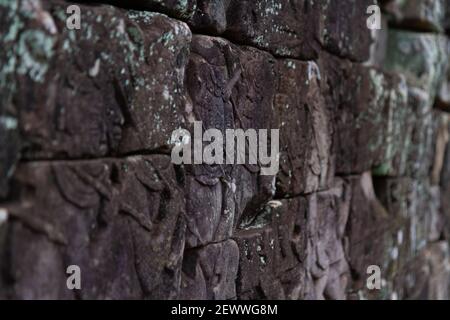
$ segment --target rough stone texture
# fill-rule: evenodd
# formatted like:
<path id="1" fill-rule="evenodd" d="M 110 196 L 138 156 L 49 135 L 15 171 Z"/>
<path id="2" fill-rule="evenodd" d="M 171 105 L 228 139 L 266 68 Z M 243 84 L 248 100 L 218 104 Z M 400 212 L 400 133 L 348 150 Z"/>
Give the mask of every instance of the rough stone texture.
<path id="1" fill-rule="evenodd" d="M 204 129 L 216 128 L 225 135 L 225 129 L 240 128 L 246 130 L 251 128 L 256 129 L 270 128 L 274 93 L 275 70 L 273 65 L 274 60 L 270 55 L 252 48 L 241 48 L 219 38 L 204 36 L 194 36 L 192 44 L 192 52 L 186 72 L 186 84 L 188 96 L 185 113 L 189 123 L 196 121 L 202 121 Z M 273 183 L 274 177 L 258 178 L 260 169 L 257 165 L 214 165 L 186 165 L 186 191 L 188 228 L 187 245 L 191 247 L 224 240 L 231 236 L 233 228 L 248 214 L 250 219 L 254 212 L 260 210 L 273 194 Z"/>
<path id="2" fill-rule="evenodd" d="M 444 24 L 447 34 L 449 33 L 450 29 L 450 4 L 447 0 L 446 5 L 446 12 Z"/>
<path id="3" fill-rule="evenodd" d="M 305 295 L 305 256 L 308 232 L 306 223 L 307 207 L 306 198 L 296 198 L 291 200 L 273 201 L 268 203 L 263 216 L 258 217 L 260 224 L 240 228 L 234 236 L 239 248 L 240 254 L 239 269 L 237 281 L 237 291 L 239 299 L 299 299 Z"/>
<path id="4" fill-rule="evenodd" d="M 436 102 L 436 107 L 441 109 L 445 111 L 449 111 L 450 109 L 450 65 L 447 63 L 446 75 L 443 77 L 445 77 L 441 85 L 437 94 Z M 447 56 L 450 52 L 450 40 L 446 43 L 448 44 L 447 49 Z"/>
<path id="5" fill-rule="evenodd" d="M 447 49 L 448 41 L 446 37 L 439 35 L 389 30 L 387 53 L 384 62 L 384 68 L 387 70 L 404 74 L 409 85 L 423 89 L 429 94 L 432 101 L 433 101 L 439 87 L 444 78 L 446 67 L 448 63 L 448 53 Z"/>
<path id="6" fill-rule="evenodd" d="M 437 153 L 438 155 L 440 152 L 440 157 L 437 157 L 435 174 L 436 178 L 435 182 L 440 186 L 442 194 L 441 201 L 441 213 L 443 218 L 445 222 L 445 239 L 450 235 L 450 197 L 446 196 L 450 191 L 450 145 L 449 141 L 450 131 L 450 126 L 448 118 L 447 120 L 447 126 L 442 127 L 438 136 L 436 147 Z M 440 159 L 443 162 L 439 162 Z"/>
<path id="7" fill-rule="evenodd" d="M 180 19 L 188 19 L 192 17 L 196 9 L 198 0 L 129 0 L 125 1 L 119 0 L 108 0 L 105 2 L 108 2 L 118 6 L 123 6 L 127 8 L 134 8 L 151 11 L 162 12 L 170 15 Z M 84 0 L 84 2 L 89 2 L 89 0 Z"/>
<path id="8" fill-rule="evenodd" d="M 381 174 L 402 174 L 405 169 L 405 156 L 403 152 L 407 144 L 409 135 L 408 121 L 409 117 L 407 89 L 404 79 L 396 74 L 383 73 L 376 69 L 368 67 L 348 64 L 339 65 L 332 59 L 326 67 L 328 82 L 337 84 L 329 88 L 331 102 L 335 107 L 333 112 L 336 129 L 334 146 L 336 157 L 336 172 L 343 174 L 348 174 L 364 172 L 373 168 Z"/>
<path id="9" fill-rule="evenodd" d="M 371 0 L 356 1 L 352 0 L 311 1 L 267 0 L 258 1 L 218 0 L 213 1 L 199 0 L 197 6 L 197 10 L 191 22 L 195 29 L 216 34 L 222 34 L 236 42 L 255 46 L 260 49 L 267 50 L 277 56 L 310 59 L 316 57 L 321 46 L 337 55 L 358 61 L 366 61 L 369 56 L 370 32 L 366 27 L 366 8 L 375 2 Z"/>
<path id="10" fill-rule="evenodd" d="M 393 293 L 394 297 L 402 297 L 406 299 L 415 300 L 433 299 L 436 300 L 447 300 L 449 295 L 448 280 L 450 276 L 449 271 L 450 269 L 448 251 L 449 253 L 448 242 L 444 241 L 440 241 L 432 244 L 422 250 L 418 256 L 406 267 L 398 275 L 395 279 L 397 292 Z"/>
<path id="11" fill-rule="evenodd" d="M 236 295 L 235 280 L 237 276 L 239 255 L 239 250 L 237 244 L 232 240 L 228 240 L 222 243 L 218 243 L 210 244 L 200 248 L 186 250 L 183 259 L 183 276 L 181 286 L 180 298 L 191 299 L 216 299 L 221 300 L 236 299 Z"/>
<path id="12" fill-rule="evenodd" d="M 155 0 L 107 1 L 103 4 L 81 1 L 81 30 L 69 30 L 66 26 L 68 0 L 0 0 L 0 187 L 0 299 L 449 299 L 450 269 L 450 119 L 448 103 L 448 16 L 448 1 L 383 1 L 382 30 L 370 31 L 366 26 L 368 0 L 322 1 Z M 271 176 L 261 176 L 262 164 L 172 164 L 170 156 L 173 130 L 182 128 L 193 134 L 195 121 L 202 121 L 202 132 L 213 128 L 224 134 L 227 129 L 280 129 L 279 172 Z M 66 285 L 68 265 L 80 266 L 82 290 L 69 290 Z M 368 266 L 381 267 L 381 290 L 367 288 Z"/>
<path id="13" fill-rule="evenodd" d="M 14 196 L 1 206 L 7 212 L 10 222 L 0 228 L 1 237 L 6 237 L 1 253 L 2 279 L 1 296 L 5 298 L 36 299 L 74 298 L 79 299 L 155 298 L 164 299 L 177 297 L 181 278 L 181 267 L 185 233 L 184 201 L 169 157 L 160 155 L 150 156 L 138 156 L 121 160 L 102 160 L 43 162 L 20 164 L 11 183 L 16 186 Z M 65 270 L 67 265 L 78 265 L 84 272 L 83 290 L 70 292 L 65 285 Z"/>
<path id="14" fill-rule="evenodd" d="M 277 194 L 281 197 L 289 197 L 301 194 L 314 192 L 328 188 L 334 172 L 332 153 L 332 135 L 333 129 L 330 110 L 322 93 L 322 84 L 320 71 L 316 62 L 309 62 L 305 63 L 294 60 L 286 59 L 277 63 L 278 73 L 277 91 L 274 102 L 276 127 L 281 129 L 280 146 L 280 171 L 277 176 Z"/>
<path id="15" fill-rule="evenodd" d="M 336 180 L 334 184 L 329 190 L 312 195 L 308 197 L 308 235 L 307 258 L 307 278 L 311 289 L 306 292 L 305 298 L 310 299 L 337 299 L 341 300 L 346 298 L 346 288 L 350 281 L 350 271 L 345 246 L 345 234 L 350 212 L 350 202 L 352 195 L 352 190 L 346 182 L 341 180 Z"/>
<path id="16" fill-rule="evenodd" d="M 355 276 L 360 281 L 354 281 L 352 290 L 357 297 L 375 299 L 403 299 L 411 297 L 402 291 L 403 284 L 397 282 L 397 278 L 405 277 L 404 270 L 412 269 L 417 256 L 427 255 L 427 244 L 437 242 L 441 235 L 439 228 L 442 224 L 439 211 L 439 189 L 429 186 L 428 182 L 406 178 L 376 178 L 372 180 L 368 172 L 360 177 L 352 177 L 353 196 L 349 222 L 350 264 Z M 367 264 L 380 266 L 383 271 L 384 288 L 380 291 L 368 290 L 365 285 Z M 423 284 L 416 283 L 412 279 L 414 288 L 420 289 Z M 422 298 L 434 299 L 431 294 Z M 368 237 L 374 241 L 365 241 Z M 367 227 L 361 232 L 363 225 Z M 438 271 L 435 276 L 439 276 Z"/>
<path id="17" fill-rule="evenodd" d="M 389 13 L 394 24 L 403 28 L 407 28 L 415 30 L 442 32 L 444 30 L 446 17 L 448 8 L 448 0 L 389 0 L 385 2 L 384 7 L 385 11 Z"/>
<path id="18" fill-rule="evenodd" d="M 11 1 L 7 8 L 2 4 L 2 11 L 12 16 L 12 21 L 0 36 L 7 46 L 15 46 L 6 53 L 5 65 L 1 73 L 6 84 L 2 89 L 2 112 L 1 131 L 7 133 L 2 154 L 1 178 L 2 182 L 17 158 L 18 146 L 22 146 L 22 157 L 26 159 L 56 159 L 96 157 L 156 150 L 166 147 L 172 131 L 182 125 L 184 120 L 181 113 L 184 107 L 183 88 L 184 72 L 189 53 L 191 33 L 185 24 L 159 14 L 122 11 L 108 6 L 82 7 L 84 28 L 78 31 L 65 28 L 65 6 L 59 3 L 47 9 L 38 2 Z M 18 138 L 16 130 L 20 131 L 20 143 L 15 142 Z"/>

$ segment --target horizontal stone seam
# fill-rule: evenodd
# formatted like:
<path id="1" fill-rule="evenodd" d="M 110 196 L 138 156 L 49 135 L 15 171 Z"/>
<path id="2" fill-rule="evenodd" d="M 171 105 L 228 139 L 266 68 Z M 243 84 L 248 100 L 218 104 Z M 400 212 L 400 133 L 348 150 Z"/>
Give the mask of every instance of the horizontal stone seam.
<path id="1" fill-rule="evenodd" d="M 185 245 L 183 256 L 184 254 L 185 253 L 191 251 L 200 250 L 205 248 L 211 245 L 222 244 L 223 244 L 230 240 L 236 243 L 236 241 L 233 237 L 233 234 L 231 237 L 227 237 L 226 239 L 215 241 L 208 242 L 204 244 L 202 244 L 192 247 L 186 247 Z"/>
<path id="2" fill-rule="evenodd" d="M 313 61 L 316 62 L 316 60 L 303 60 L 298 57 L 294 57 L 279 55 L 275 54 L 269 50 L 257 47 L 249 43 L 240 43 L 228 38 L 223 34 L 220 35 L 216 34 L 210 34 L 198 32 L 198 28 L 195 28 L 187 21 L 182 20 L 175 16 L 167 12 L 160 11 L 152 9 L 153 10 L 145 10 L 141 8 L 135 8 L 131 7 L 127 8 L 118 6 L 101 0 L 97 2 L 89 2 L 86 4 L 93 4 L 93 3 L 112 6 L 116 8 L 121 9 L 127 11 L 135 10 L 135 11 L 161 14 L 179 22 L 185 23 L 188 27 L 192 35 L 200 35 L 218 38 L 225 40 L 235 45 L 249 47 L 269 54 L 278 60 L 286 60 L 288 59 L 303 62 Z M 325 52 L 330 55 L 341 60 L 357 64 L 361 64 L 365 63 L 371 59 L 361 62 L 353 60 L 337 55 L 332 52 L 327 50 L 319 43 L 321 49 L 319 53 Z"/>
<path id="3" fill-rule="evenodd" d="M 422 34 L 439 35 L 446 36 L 449 34 L 444 31 L 444 30 L 440 32 L 417 28 L 410 28 L 400 25 L 402 24 L 397 25 L 392 23 L 389 23 L 388 26 L 388 30 L 393 30 L 406 32 L 410 32 L 415 33 Z"/>
<path id="4" fill-rule="evenodd" d="M 133 158 L 150 156 L 155 155 L 165 156 L 170 157 L 170 153 L 156 152 L 144 152 L 144 153 L 117 155 L 119 156 L 104 157 L 70 158 L 65 159 L 63 158 L 22 158 L 18 164 L 24 163 L 28 164 L 39 163 L 60 164 L 82 162 L 86 163 L 87 162 L 107 161 L 122 160 L 133 159 Z"/>

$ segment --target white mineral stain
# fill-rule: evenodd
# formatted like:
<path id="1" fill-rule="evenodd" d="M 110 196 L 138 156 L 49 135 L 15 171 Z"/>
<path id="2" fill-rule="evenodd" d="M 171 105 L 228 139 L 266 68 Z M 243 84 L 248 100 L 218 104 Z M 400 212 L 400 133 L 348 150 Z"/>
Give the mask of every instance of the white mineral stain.
<path id="1" fill-rule="evenodd" d="M 89 76 L 92 77 L 96 77 L 98 75 L 100 68 L 100 59 L 96 59 L 94 66 L 89 70 Z"/>
<path id="2" fill-rule="evenodd" d="M 124 34 L 125 32 L 125 23 L 123 19 L 122 18 L 119 22 L 118 27 L 117 25 L 117 29 L 120 34 Z"/>
<path id="3" fill-rule="evenodd" d="M 17 128 L 18 124 L 16 119 L 12 117 L 6 116 L 0 116 L 0 126 L 2 126 L 7 130 L 13 130 Z"/>
<path id="4" fill-rule="evenodd" d="M 232 182 L 231 183 L 231 189 L 234 194 L 236 191 L 236 185 L 234 181 Z"/>
<path id="5" fill-rule="evenodd" d="M 321 76 L 319 67 L 318 66 L 315 62 L 311 61 L 309 62 L 308 63 L 308 70 L 307 68 L 308 76 L 308 82 L 314 78 L 316 78 L 319 80 L 321 80 Z"/>
<path id="6" fill-rule="evenodd" d="M 394 261 L 395 260 L 398 258 L 399 251 L 398 253 L 398 249 L 399 248 L 395 247 L 393 249 L 392 247 L 391 253 L 391 257 Z"/>
<path id="7" fill-rule="evenodd" d="M 270 201 L 267 203 L 270 207 L 275 208 L 281 207 L 282 206 L 282 202 L 277 200 L 273 200 L 271 201 Z"/>
<path id="8" fill-rule="evenodd" d="M 7 221 L 8 219 L 9 214 L 8 213 L 6 209 L 0 208 L 0 225 L 1 225 Z"/>
<path id="9" fill-rule="evenodd" d="M 398 245 L 401 245 L 403 242 L 403 231 L 401 230 L 399 230 L 397 234 L 397 241 Z"/>
<path id="10" fill-rule="evenodd" d="M 170 94 L 168 89 L 165 85 L 163 93 L 163 95 L 164 98 L 167 102 L 170 98 Z"/>

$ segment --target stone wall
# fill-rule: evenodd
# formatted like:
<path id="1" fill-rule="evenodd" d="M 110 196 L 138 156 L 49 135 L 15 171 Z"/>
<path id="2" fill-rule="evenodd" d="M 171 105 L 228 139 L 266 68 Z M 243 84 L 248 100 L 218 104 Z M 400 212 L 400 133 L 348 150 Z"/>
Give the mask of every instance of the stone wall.
<path id="1" fill-rule="evenodd" d="M 450 117 L 450 77 L 449 60 L 450 2 L 446 0 L 381 1 L 382 30 L 368 30 L 366 9 L 377 0 L 149 0 L 81 2 L 81 30 L 71 30 L 66 26 L 68 1 L 58 0 L 13 0 L 0 2 L 0 299 L 449 299 L 450 276 Z M 280 129 L 280 170 L 276 176 L 262 176 L 258 165 L 175 165 L 171 162 L 172 132 L 180 128 L 191 129 L 195 120 L 202 121 L 204 128 Z M 82 290 L 68 290 L 66 268 L 72 264 L 81 267 Z M 367 268 L 373 264 L 381 268 L 382 290 L 367 289 Z"/>

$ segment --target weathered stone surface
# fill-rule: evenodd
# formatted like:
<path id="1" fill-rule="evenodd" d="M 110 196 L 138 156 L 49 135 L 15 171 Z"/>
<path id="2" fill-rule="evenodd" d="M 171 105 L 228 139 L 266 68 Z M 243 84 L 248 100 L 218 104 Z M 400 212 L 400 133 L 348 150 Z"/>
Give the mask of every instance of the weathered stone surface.
<path id="1" fill-rule="evenodd" d="M 298 197 L 289 200 L 271 201 L 267 204 L 265 215 L 255 218 L 259 222 L 237 231 L 235 236 L 240 250 L 240 260 L 238 278 L 238 297 L 246 299 L 262 298 L 275 299 L 345 299 L 347 286 L 350 276 L 343 243 L 349 210 L 351 191 L 343 181 L 337 181 L 330 190 L 304 197 Z"/>
<path id="2" fill-rule="evenodd" d="M 406 191 L 401 187 L 388 190 L 386 196 L 388 200 L 383 203 L 378 199 L 374 183 L 369 171 L 361 176 L 353 177 L 349 180 L 352 186 L 352 197 L 348 225 L 349 261 L 353 279 L 351 293 L 360 299 L 390 299 L 390 294 L 392 287 L 393 274 L 398 270 L 398 263 L 408 250 L 408 235 L 406 227 L 407 219 L 402 215 L 405 204 L 403 201 Z M 380 266 L 383 283 L 382 290 L 370 290 L 366 287 L 367 269 L 371 265 Z M 397 193 L 392 198 L 394 202 L 390 201 L 393 192 Z M 397 201 L 398 196 L 403 196 Z"/>
<path id="3" fill-rule="evenodd" d="M 277 62 L 277 90 L 274 103 L 276 127 L 280 127 L 280 171 L 277 176 L 277 194 L 281 197 L 290 197 L 302 194 L 309 193 L 328 188 L 334 172 L 332 153 L 332 141 L 333 131 L 331 113 L 322 94 L 322 87 L 320 70 L 315 62 L 301 62 L 287 59 Z"/>
<path id="4" fill-rule="evenodd" d="M 370 46 L 372 39 L 370 30 L 367 26 L 367 20 L 369 16 L 367 10 L 369 6 L 376 4 L 376 1 L 370 0 L 331 0 L 329 1 L 318 1 L 317 5 L 319 8 L 319 21 L 318 38 L 324 49 L 333 54 L 343 58 L 347 58 L 354 61 L 363 62 L 369 59 L 370 55 Z"/>
<path id="5" fill-rule="evenodd" d="M 405 74 L 409 86 L 420 88 L 429 94 L 432 103 L 441 84 L 445 77 L 446 67 L 448 63 L 447 40 L 445 36 L 425 33 L 418 33 L 406 31 L 389 30 L 388 47 L 384 64 L 385 70 Z"/>
<path id="6" fill-rule="evenodd" d="M 195 11 L 197 4 L 197 0 L 129 0 L 125 1 L 117 0 L 106 0 L 106 1 L 118 6 L 125 6 L 128 8 L 143 9 L 158 12 L 162 12 L 183 20 L 191 18 Z"/>
<path id="7" fill-rule="evenodd" d="M 445 111 L 450 111 L 450 62 L 447 62 L 446 71 L 444 78 L 444 79 L 438 90 L 435 103 L 435 106 Z M 447 60 L 449 59 L 450 49 L 450 41 L 448 41 L 447 52 Z M 450 12 L 449 10 L 449 14 L 450 16 Z"/>
<path id="8" fill-rule="evenodd" d="M 328 88 L 330 104 L 334 105 L 333 114 L 335 130 L 334 135 L 334 152 L 336 156 L 336 173 L 347 174 L 359 173 L 373 169 L 380 174 L 402 174 L 405 169 L 405 156 L 403 152 L 408 142 L 409 132 L 409 113 L 407 107 L 407 88 L 403 77 L 393 74 L 384 73 L 374 68 L 351 64 L 338 65 L 334 59 L 327 59 L 323 62 L 325 71 L 326 83 L 336 83 Z"/>
<path id="9" fill-rule="evenodd" d="M 407 178 L 377 178 L 375 181 L 376 194 L 388 212 L 397 216 L 407 218 L 409 223 L 405 224 L 408 228 L 410 253 L 407 258 L 410 259 L 429 242 L 438 240 L 441 235 L 441 229 L 442 225 L 439 210 L 440 195 L 438 188 L 430 186 L 428 181 L 419 180 Z"/>
<path id="10" fill-rule="evenodd" d="M 403 292 L 399 292 L 401 286 L 398 282 L 398 278 L 404 277 L 406 270 L 428 245 L 439 240 L 441 236 L 442 220 L 439 210 L 439 188 L 431 187 L 427 181 L 416 180 L 408 178 L 393 178 L 379 177 L 371 179 L 369 172 L 359 177 L 353 177 L 351 181 L 353 188 L 353 192 L 348 231 L 349 241 L 349 261 L 353 274 L 352 292 L 360 298 L 379 299 L 387 299 L 408 298 Z M 382 290 L 368 290 L 366 286 L 366 270 L 369 265 L 375 265 L 380 267 L 383 281 Z M 408 271 L 406 277 L 411 276 L 418 270 Z"/>
<path id="11" fill-rule="evenodd" d="M 447 0 L 446 5 L 446 14 L 444 24 L 447 34 L 449 34 L 450 28 L 450 4 Z"/>
<path id="12" fill-rule="evenodd" d="M 450 29 L 450 4 L 447 0 L 446 5 L 446 14 L 444 22 L 444 25 L 447 32 L 448 33 Z"/>
<path id="13" fill-rule="evenodd" d="M 66 162 L 40 162 L 20 165 L 14 178 L 15 196 L 1 206 L 9 213 L 9 221 L 1 232 L 4 238 L 0 251 L 3 283 L 7 285 L 0 287 L 0 296 L 19 299 L 56 298 L 108 299 L 131 298 L 174 298 L 178 295 L 181 278 L 181 267 L 185 228 L 184 217 L 184 201 L 176 179 L 174 170 L 167 156 L 131 157 L 123 160 L 101 160 Z M 70 265 L 77 265 L 81 268 L 82 290 L 74 291 L 67 290 L 65 269 Z"/>
<path id="14" fill-rule="evenodd" d="M 383 6 L 386 12 L 391 15 L 392 23 L 405 29 L 405 28 L 422 31 L 441 32 L 444 30 L 446 13 L 448 5 L 448 0 L 388 0 Z"/>
<path id="15" fill-rule="evenodd" d="M 12 102 L 16 87 L 14 84 L 15 64 L 15 60 L 13 57 L 14 33 L 8 34 L 4 31 L 0 31 L 0 41 L 2 44 L 2 50 L 0 50 L 0 61 L 2 61 L 0 69 L 0 143 L 0 198 L 6 197 L 9 187 L 8 180 L 13 174 L 15 165 L 20 156 L 20 130 L 18 124 L 18 113 Z M 13 7 L 8 10 L 4 8 L 4 3 L 0 7 L 0 20 L 6 26 L 11 26 L 15 24 L 17 19 L 15 13 L 17 2 L 10 2 Z"/>
<path id="16" fill-rule="evenodd" d="M 70 31 L 66 26 L 68 1 L 15 0 L 0 3 L 0 83 L 0 299 L 20 298 L 105 299 L 365 299 L 448 298 L 450 210 L 450 127 L 446 95 L 448 64 L 448 40 L 443 31 L 441 1 L 379 1 L 386 11 L 397 8 L 399 14 L 389 20 L 383 12 L 381 31 L 370 31 L 366 24 L 370 0 L 293 1 L 283 0 L 244 1 L 232 0 L 167 0 L 101 1 L 118 7 L 80 1 L 82 29 Z M 213 128 L 224 134 L 227 129 L 280 129 L 280 172 L 271 176 L 260 176 L 262 163 L 210 165 L 205 163 L 173 165 L 169 156 L 173 129 L 184 128 L 193 133 L 195 121 L 202 121 L 202 131 Z M 81 266 L 82 290 L 66 289 L 68 264 Z M 381 267 L 381 290 L 369 290 L 366 282 L 370 265 Z"/>
<path id="17" fill-rule="evenodd" d="M 239 256 L 239 252 L 237 244 L 232 240 L 228 240 L 222 243 L 210 244 L 204 247 L 186 250 L 183 259 L 183 276 L 181 286 L 180 299 L 210 299 L 219 300 L 236 299 L 236 290 L 235 286 L 238 268 Z"/>
<path id="18" fill-rule="evenodd" d="M 395 290 L 392 294 L 395 298 L 417 300 L 447 300 L 449 296 L 449 289 L 448 284 L 450 276 L 449 249 L 447 241 L 440 241 L 429 245 L 421 251 L 419 255 L 401 271 L 395 279 Z"/>
<path id="19" fill-rule="evenodd" d="M 233 236 L 239 247 L 239 267 L 237 283 L 238 299 L 301 299 L 304 294 L 305 271 L 304 267 L 307 235 L 307 204 L 305 198 L 295 198 L 291 200 L 274 200 L 267 203 L 265 211 L 255 218 L 253 223 L 239 228 Z"/>
<path id="20" fill-rule="evenodd" d="M 317 17 L 318 12 L 316 6 L 311 1 L 295 2 L 280 0 L 268 0 L 257 2 L 232 0 L 228 6 L 226 36 L 239 43 L 247 43 L 255 46 L 261 49 L 267 50 L 279 56 L 296 57 L 300 57 L 304 59 L 309 59 L 315 56 L 317 51 L 316 44 L 311 41 L 313 38 L 314 27 L 318 25 L 315 19 L 301 19 L 307 16 Z"/>
<path id="21" fill-rule="evenodd" d="M 334 54 L 358 61 L 366 61 L 369 56 L 370 32 L 366 26 L 366 8 L 375 2 L 371 0 L 357 1 L 350 0 L 340 1 L 297 1 L 279 0 L 249 1 L 229 0 L 207 1 L 198 1 L 197 11 L 190 23 L 194 29 L 219 35 L 223 34 L 234 42 L 253 46 L 270 52 L 277 56 L 307 59 L 311 59 L 316 57 L 322 46 Z"/>
<path id="22" fill-rule="evenodd" d="M 17 120 L 14 116 L 7 115 L 7 112 L 3 112 L 0 118 L 0 144 L 3 148 L 0 148 L 0 199 L 7 196 L 9 192 L 9 180 L 14 172 L 16 163 L 19 159 L 20 143 L 20 136 L 17 124 Z"/>
<path id="23" fill-rule="evenodd" d="M 431 98 L 428 92 L 417 88 L 409 87 L 408 90 L 408 110 L 410 114 L 409 124 L 410 128 L 410 137 L 408 138 L 408 142 L 404 151 L 407 155 L 407 168 L 406 168 L 408 176 L 415 178 L 425 178 L 430 174 L 433 158 L 433 149 L 434 145 L 433 128 L 434 123 L 433 118 Z"/>
<path id="24" fill-rule="evenodd" d="M 204 130 L 212 128 L 220 130 L 225 137 L 225 129 L 240 128 L 244 130 L 251 129 L 265 129 L 271 127 L 275 76 L 274 59 L 268 54 L 252 48 L 234 46 L 223 39 L 204 36 L 194 36 L 192 46 L 192 53 L 186 72 L 186 84 L 188 95 L 188 100 L 185 111 L 186 118 L 191 125 L 194 121 L 202 121 Z M 194 247 L 211 242 L 222 241 L 231 236 L 232 227 L 236 225 L 242 215 L 252 215 L 263 207 L 265 203 L 274 193 L 274 177 L 258 177 L 260 169 L 258 165 L 209 165 L 203 164 L 186 166 L 188 234 L 188 246 Z"/>
<path id="25" fill-rule="evenodd" d="M 9 139 L 2 154 L 2 182 L 13 165 L 17 148 L 15 127 L 21 134 L 23 157 L 29 159 L 53 159 L 95 157 L 121 153 L 160 149 L 166 147 L 172 131 L 183 124 L 181 111 L 184 106 L 183 89 L 184 70 L 189 51 L 190 31 L 185 24 L 158 14 L 131 11 L 127 13 L 111 6 L 80 6 L 83 13 L 83 28 L 78 31 L 66 29 L 66 6 L 59 2 L 48 3 L 11 1 L 0 5 L 1 14 L 13 16 L 11 24 L 1 33 L 2 41 L 10 48 L 4 62 L 11 67 L 2 69 L 2 80 L 10 82 L 7 87 L 2 87 L 2 96 L 6 99 L 2 105 L 2 132 L 6 130 Z"/>
<path id="26" fill-rule="evenodd" d="M 307 267 L 307 280 L 312 289 L 307 292 L 306 299 L 336 299 L 341 300 L 346 299 L 347 292 L 350 279 L 350 272 L 344 245 L 344 240 L 350 209 L 350 202 L 352 195 L 352 189 L 343 181 L 337 179 L 330 190 L 308 196 L 308 212 L 307 210 L 308 224 Z"/>
<path id="27" fill-rule="evenodd" d="M 382 68 L 385 57 L 387 52 L 388 38 L 389 31 L 388 22 L 386 15 L 382 14 L 381 17 L 381 24 L 380 29 L 375 29 L 371 30 L 372 42 L 370 46 L 370 56 L 369 60 L 364 63 L 364 65 L 369 66 L 376 67 L 380 69 Z"/>
<path id="28" fill-rule="evenodd" d="M 449 145 L 450 139 L 450 115 L 446 113 L 439 110 L 434 110 L 433 114 L 434 132 L 433 139 L 434 141 L 432 154 L 434 155 L 432 169 L 430 175 L 430 181 L 432 185 L 438 185 L 442 182 L 441 175 L 445 172 L 446 168 L 445 158 L 446 156 L 446 150 Z"/>
<path id="29" fill-rule="evenodd" d="M 414 178 L 424 178 L 429 175 L 433 161 L 434 136 L 433 105 L 434 96 L 423 88 L 414 86 L 418 84 L 418 78 L 406 78 L 412 85 L 407 84 L 403 73 L 394 73 L 382 72 L 376 68 L 351 64 L 344 64 L 338 65 L 327 57 L 322 62 L 327 82 L 342 84 L 332 87 L 329 91 L 331 101 L 336 107 L 334 112 L 335 138 L 334 144 L 336 157 L 336 172 L 347 174 L 360 173 L 372 169 L 374 174 L 378 176 L 398 176 L 407 175 Z"/>
<path id="30" fill-rule="evenodd" d="M 232 231 L 234 215 L 234 211 L 228 210 L 224 205 L 224 201 L 226 190 L 226 186 L 220 182 L 213 185 L 203 185 L 194 178 L 188 175 L 186 183 L 187 223 L 187 247 L 195 247 L 205 245 L 212 242 L 222 241 L 230 236 Z"/>
<path id="31" fill-rule="evenodd" d="M 436 107 L 441 109 L 445 111 L 449 111 L 450 109 L 450 83 L 448 79 L 448 75 L 447 78 L 442 84 L 439 91 L 437 96 Z"/>
<path id="32" fill-rule="evenodd" d="M 231 0 L 197 0 L 197 4 L 195 13 L 189 21 L 192 26 L 197 30 L 203 33 L 210 34 L 218 35 L 224 33 L 227 29 L 227 12 L 230 6 Z"/>
<path id="33" fill-rule="evenodd" d="M 445 231 L 445 238 L 448 238 L 450 235 L 450 143 L 444 141 L 448 141 L 450 134 L 450 122 L 447 128 L 447 133 L 445 132 L 445 128 L 441 128 L 440 139 L 437 140 L 437 147 L 439 142 L 444 149 L 443 152 L 442 165 L 438 162 L 437 166 L 436 175 L 439 174 L 439 186 L 442 194 L 441 197 L 441 213 L 444 220 Z M 437 151 L 436 154 L 438 154 L 443 151 Z"/>

